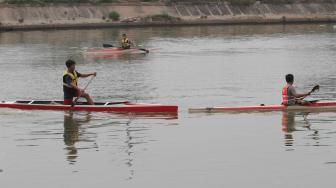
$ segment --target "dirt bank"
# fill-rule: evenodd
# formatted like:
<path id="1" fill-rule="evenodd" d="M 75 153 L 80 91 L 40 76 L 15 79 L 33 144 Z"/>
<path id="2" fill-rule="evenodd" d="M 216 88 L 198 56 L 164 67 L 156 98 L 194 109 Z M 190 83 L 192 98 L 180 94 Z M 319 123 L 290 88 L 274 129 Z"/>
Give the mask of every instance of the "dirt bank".
<path id="1" fill-rule="evenodd" d="M 21 5 L 16 5 L 0 4 L 0 30 L 30 29 L 59 28 L 107 27 L 122 26 L 172 25 L 205 24 L 268 23 L 312 22 L 332 22 L 336 21 L 336 4 L 330 3 L 305 3 L 283 4 L 264 4 L 257 2 L 252 5 L 243 6 L 233 5 L 226 3 L 186 4 L 178 4 L 166 5 L 162 3 L 148 4 L 144 3 L 102 4 L 97 5 L 87 4 Z M 119 21 L 113 21 L 109 14 L 114 11 L 120 14 Z"/>

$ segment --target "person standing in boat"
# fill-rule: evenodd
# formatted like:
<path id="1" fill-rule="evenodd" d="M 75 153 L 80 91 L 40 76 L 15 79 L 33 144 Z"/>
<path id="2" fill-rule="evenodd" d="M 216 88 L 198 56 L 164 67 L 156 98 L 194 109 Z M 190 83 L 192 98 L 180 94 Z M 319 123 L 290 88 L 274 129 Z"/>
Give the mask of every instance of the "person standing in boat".
<path id="1" fill-rule="evenodd" d="M 296 105 L 301 105 L 310 104 L 310 102 L 302 99 L 309 95 L 312 93 L 310 92 L 302 94 L 298 93 L 297 93 L 293 85 L 294 81 L 294 77 L 293 74 L 287 74 L 285 77 L 287 84 L 283 87 L 282 92 L 282 104 L 287 106 Z"/>
<path id="2" fill-rule="evenodd" d="M 64 105 L 72 105 L 73 103 L 73 98 L 76 97 L 82 97 L 86 99 L 89 105 L 93 105 L 94 103 L 92 99 L 89 94 L 86 93 L 83 89 L 79 88 L 77 82 L 78 82 L 78 78 L 81 77 L 96 76 L 96 72 L 86 74 L 82 74 L 76 71 L 75 68 L 75 61 L 71 60 L 67 60 L 65 64 L 66 64 L 67 69 L 65 71 L 63 75 L 63 81 L 64 101 Z"/>
<path id="3" fill-rule="evenodd" d="M 125 49 L 130 49 L 132 44 L 134 44 L 127 38 L 126 34 L 122 34 L 121 45 L 122 48 Z"/>

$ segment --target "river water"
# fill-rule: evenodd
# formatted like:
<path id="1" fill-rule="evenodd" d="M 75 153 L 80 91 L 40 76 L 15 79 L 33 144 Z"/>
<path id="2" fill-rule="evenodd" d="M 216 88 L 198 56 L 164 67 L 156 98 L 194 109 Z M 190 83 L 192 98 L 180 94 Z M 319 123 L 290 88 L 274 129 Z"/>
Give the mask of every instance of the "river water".
<path id="1" fill-rule="evenodd" d="M 335 187 L 334 174 L 336 170 L 336 113 L 284 113 L 280 112 L 219 114 L 189 114 L 187 108 L 228 105 L 279 104 L 281 99 L 281 89 L 284 84 L 284 75 L 292 72 L 295 76 L 295 84 L 299 91 L 308 91 L 314 84 L 320 84 L 320 91 L 312 95 L 310 99 L 335 99 L 335 85 L 336 31 L 332 25 L 301 25 L 168 27 L 84 30 L 9 32 L 0 33 L 0 100 L 62 99 L 62 77 L 65 59 L 71 58 L 77 61 L 77 71 L 84 72 L 97 71 L 98 75 L 89 86 L 88 91 L 96 101 L 109 101 L 130 100 L 135 102 L 179 104 L 179 117 L 162 115 L 152 116 L 91 112 L 25 111 L 0 108 L 0 187 L 33 187 L 37 188 L 54 187 L 249 187 Z M 116 44 L 116 39 L 124 32 L 138 45 L 153 50 L 148 55 L 100 56 L 88 56 L 81 53 L 85 49 L 96 47 L 104 43 Z M 82 88 L 89 79 L 83 79 L 79 81 Z"/>

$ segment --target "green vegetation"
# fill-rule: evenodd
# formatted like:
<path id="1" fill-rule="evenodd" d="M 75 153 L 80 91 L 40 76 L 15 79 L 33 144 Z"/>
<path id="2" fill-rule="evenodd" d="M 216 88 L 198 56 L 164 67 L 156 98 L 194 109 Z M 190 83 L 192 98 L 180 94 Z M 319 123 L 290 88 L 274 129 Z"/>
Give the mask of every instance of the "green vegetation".
<path id="1" fill-rule="evenodd" d="M 257 1 L 255 0 L 228 0 L 228 1 L 231 5 L 235 5 L 244 6 L 252 5 Z"/>
<path id="2" fill-rule="evenodd" d="M 108 15 L 111 20 L 115 21 L 119 21 L 120 17 L 120 14 L 118 12 L 114 11 L 113 11 L 108 14 L 110 15 Z"/>
<path id="3" fill-rule="evenodd" d="M 143 21 L 156 22 L 167 22 L 180 21 L 181 19 L 177 17 L 172 16 L 167 13 L 160 13 L 162 14 L 157 14 L 145 17 Z"/>

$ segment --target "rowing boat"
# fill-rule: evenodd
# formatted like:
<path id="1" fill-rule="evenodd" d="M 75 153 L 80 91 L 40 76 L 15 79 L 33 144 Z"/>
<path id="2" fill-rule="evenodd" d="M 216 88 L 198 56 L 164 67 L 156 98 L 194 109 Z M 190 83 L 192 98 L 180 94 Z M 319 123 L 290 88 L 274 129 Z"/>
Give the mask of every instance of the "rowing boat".
<path id="1" fill-rule="evenodd" d="M 102 48 L 88 49 L 83 52 L 88 55 L 105 54 L 121 55 L 122 54 L 144 54 L 149 53 L 149 50 L 144 49 L 140 48 L 123 49 L 123 48 L 116 47 L 113 47 L 109 48 Z"/>
<path id="2" fill-rule="evenodd" d="M 85 102 L 77 102 L 75 106 L 67 105 L 63 105 L 63 101 L 2 101 L 0 104 L 0 108 L 11 108 L 27 110 L 61 110 L 68 111 L 66 110 L 79 111 L 100 111 L 123 112 L 140 112 L 148 113 L 157 112 L 159 113 L 172 112 L 176 113 L 179 107 L 175 105 L 155 104 L 135 103 L 131 103 L 127 101 L 119 102 L 97 102 L 93 105 L 89 105 Z"/>
<path id="3" fill-rule="evenodd" d="M 218 113 L 223 112 L 221 113 L 230 112 L 244 112 L 263 111 L 261 112 L 268 111 L 332 111 L 336 111 L 336 101 L 314 101 L 313 103 L 301 106 L 301 105 L 288 106 L 282 105 L 264 105 L 264 104 L 248 106 L 226 106 L 195 108 L 189 108 L 189 112 L 192 113 Z"/>

